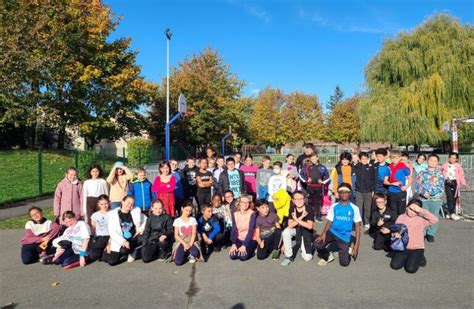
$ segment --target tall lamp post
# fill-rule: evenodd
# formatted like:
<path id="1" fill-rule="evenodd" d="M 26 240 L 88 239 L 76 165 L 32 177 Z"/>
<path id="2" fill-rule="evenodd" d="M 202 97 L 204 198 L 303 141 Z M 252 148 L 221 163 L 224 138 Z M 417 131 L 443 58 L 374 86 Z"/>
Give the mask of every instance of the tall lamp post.
<path id="1" fill-rule="evenodd" d="M 172 34 L 169 28 L 165 29 L 165 35 L 167 39 L 167 84 L 166 111 L 166 121 L 168 124 L 169 120 L 169 116 L 170 112 L 169 105 L 169 85 L 170 81 L 169 68 L 169 47 Z"/>

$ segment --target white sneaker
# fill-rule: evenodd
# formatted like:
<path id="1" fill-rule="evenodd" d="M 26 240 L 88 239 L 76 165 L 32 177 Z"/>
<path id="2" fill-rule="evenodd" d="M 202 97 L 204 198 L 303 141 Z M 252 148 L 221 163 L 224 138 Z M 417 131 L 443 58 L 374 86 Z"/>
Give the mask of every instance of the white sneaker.
<path id="1" fill-rule="evenodd" d="M 127 260 L 128 263 L 131 263 L 135 261 L 135 257 L 133 257 L 133 256 L 129 254 Z"/>
<path id="2" fill-rule="evenodd" d="M 370 226 L 370 224 L 367 224 L 364 226 L 365 230 L 369 230 Z"/>
<path id="3" fill-rule="evenodd" d="M 452 217 L 448 214 L 446 214 L 445 217 L 446 219 L 450 219 Z"/>
<path id="4" fill-rule="evenodd" d="M 189 255 L 188 259 L 190 264 L 194 264 L 196 261 L 195 257 L 191 255 Z"/>
<path id="5" fill-rule="evenodd" d="M 453 221 L 457 221 L 461 219 L 461 217 L 455 214 L 453 214 L 452 213 L 451 218 Z"/>
<path id="6" fill-rule="evenodd" d="M 353 248 L 351 247 L 349 247 L 348 252 L 350 256 L 352 256 L 353 250 Z"/>
<path id="7" fill-rule="evenodd" d="M 329 257 L 328 255 L 328 259 L 327 261 L 323 259 L 320 259 L 318 263 L 319 266 L 325 266 L 329 263 L 333 261 L 334 261 L 336 254 L 337 253 L 330 252 Z"/>

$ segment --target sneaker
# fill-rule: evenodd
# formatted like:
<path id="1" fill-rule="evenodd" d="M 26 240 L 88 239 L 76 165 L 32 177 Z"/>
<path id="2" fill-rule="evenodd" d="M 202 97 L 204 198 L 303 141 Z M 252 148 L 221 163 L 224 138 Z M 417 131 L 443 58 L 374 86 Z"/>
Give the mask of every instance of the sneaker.
<path id="1" fill-rule="evenodd" d="M 277 249 L 276 249 L 272 251 L 271 256 L 272 260 L 277 260 L 279 259 L 280 251 Z"/>
<path id="2" fill-rule="evenodd" d="M 353 248 L 351 247 L 349 247 L 348 252 L 349 256 L 352 256 L 353 250 Z"/>
<path id="3" fill-rule="evenodd" d="M 328 263 L 326 260 L 322 259 L 321 258 L 318 262 L 318 265 L 321 266 L 326 266 Z"/>
<path id="4" fill-rule="evenodd" d="M 286 267 L 290 265 L 292 261 L 290 260 L 292 259 L 286 258 L 281 262 L 280 266 L 281 265 L 282 267 Z"/>
<path id="5" fill-rule="evenodd" d="M 369 230 L 370 226 L 371 225 L 367 224 L 364 226 L 365 230 Z"/>
<path id="6" fill-rule="evenodd" d="M 54 255 L 48 255 L 42 259 L 41 262 L 44 265 L 49 265 L 53 264 L 53 259 Z"/>
<path id="7" fill-rule="evenodd" d="M 39 256 L 39 262 L 40 262 L 42 263 L 44 259 L 48 257 L 48 254 L 47 253 L 43 251 Z"/>
<path id="8" fill-rule="evenodd" d="M 453 214 L 449 217 L 454 221 L 457 221 L 461 219 L 461 217 L 455 214 Z"/>
<path id="9" fill-rule="evenodd" d="M 214 249 L 215 252 L 221 252 L 222 248 L 221 250 L 221 246 L 215 246 Z"/>
<path id="10" fill-rule="evenodd" d="M 161 253 L 160 251 L 158 257 L 157 261 L 165 261 L 166 259 L 166 253 L 161 251 Z"/>
<path id="11" fill-rule="evenodd" d="M 420 263 L 420 267 L 425 267 L 427 263 L 426 259 L 423 255 L 423 257 Z"/>
<path id="12" fill-rule="evenodd" d="M 315 222 L 319 223 L 323 223 L 323 222 L 322 218 L 318 217 L 320 218 L 315 218 Z"/>
<path id="13" fill-rule="evenodd" d="M 135 257 L 134 257 L 130 254 L 129 253 L 127 260 L 128 263 L 131 263 L 135 261 Z"/>
<path id="14" fill-rule="evenodd" d="M 426 236 L 426 240 L 429 242 L 434 242 L 435 240 L 434 241 L 434 236 L 427 234 Z"/>
<path id="15" fill-rule="evenodd" d="M 446 214 L 445 217 L 446 219 L 450 219 L 451 218 L 450 214 Z"/>
<path id="16" fill-rule="evenodd" d="M 338 254 L 336 253 L 330 252 L 327 260 L 321 259 L 319 260 L 318 265 L 321 266 L 325 266 L 329 263 L 333 261 L 334 261 L 335 257 Z"/>
<path id="17" fill-rule="evenodd" d="M 196 258 L 192 255 L 189 255 L 188 259 L 190 264 L 194 264 L 196 262 Z"/>

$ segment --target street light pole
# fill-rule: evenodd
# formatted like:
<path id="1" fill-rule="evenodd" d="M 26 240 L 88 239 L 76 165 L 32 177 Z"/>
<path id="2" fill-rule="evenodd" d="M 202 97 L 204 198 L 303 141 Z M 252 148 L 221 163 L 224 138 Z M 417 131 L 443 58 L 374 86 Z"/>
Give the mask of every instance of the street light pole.
<path id="1" fill-rule="evenodd" d="M 169 121 L 170 110 L 169 105 L 169 85 L 170 81 L 169 68 L 169 47 L 172 34 L 169 28 L 167 28 L 166 30 L 165 28 L 165 33 L 167 40 L 167 84 L 166 111 L 166 123 L 170 122 Z"/>

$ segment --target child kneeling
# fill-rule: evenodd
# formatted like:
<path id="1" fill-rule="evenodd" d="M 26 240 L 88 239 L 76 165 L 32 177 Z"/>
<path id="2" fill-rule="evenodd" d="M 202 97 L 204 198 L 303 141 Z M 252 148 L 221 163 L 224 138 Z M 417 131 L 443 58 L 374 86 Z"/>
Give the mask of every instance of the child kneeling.
<path id="1" fill-rule="evenodd" d="M 351 242 L 353 226 L 355 227 L 356 237 L 352 255 L 354 259 L 357 257 L 360 241 L 361 228 L 360 226 L 362 221 L 358 207 L 350 202 L 351 193 L 352 193 L 351 185 L 347 183 L 342 183 L 338 188 L 339 202 L 332 205 L 327 214 L 327 222 L 323 232 L 316 240 L 316 247 L 321 260 L 317 263 L 321 266 L 324 266 L 328 263 L 334 260 L 334 252 L 338 251 L 339 255 L 339 262 L 341 266 L 348 266 L 350 263 L 350 258 L 349 249 Z"/>
<path id="2" fill-rule="evenodd" d="M 396 221 L 397 224 L 405 224 L 407 228 L 409 240 L 405 250 L 402 252 L 396 252 L 392 258 L 390 265 L 392 269 L 397 270 L 403 267 L 409 273 L 416 273 L 421 265 L 423 268 L 426 264 L 426 260 L 424 254 L 424 232 L 425 228 L 438 222 L 438 218 L 429 211 L 422 208 L 422 202 L 418 199 L 412 199 L 407 206 L 405 214 L 399 216 Z M 400 238 L 401 236 L 397 233 L 393 236 Z"/>
<path id="3" fill-rule="evenodd" d="M 78 221 L 74 212 L 70 211 L 63 212 L 62 220 L 66 227 L 67 227 L 62 236 L 56 238 L 53 242 L 53 246 L 56 247 L 56 253 L 52 261 L 55 265 L 61 265 L 65 270 L 79 266 L 84 267 L 86 263 L 87 250 L 91 232 L 89 225 L 83 221 Z"/>
<path id="4" fill-rule="evenodd" d="M 191 264 L 195 263 L 201 257 L 199 245 L 197 241 L 197 223 L 196 218 L 192 217 L 193 205 L 191 201 L 186 201 L 181 208 L 181 216 L 175 220 L 173 224 L 174 228 L 174 232 L 175 242 L 173 246 L 173 258 L 177 266 L 183 265 L 187 258 Z"/>
<path id="5" fill-rule="evenodd" d="M 271 212 L 267 201 L 262 199 L 257 202 L 257 206 L 258 214 L 256 221 L 256 240 L 258 244 L 257 253 L 257 259 L 262 260 L 267 258 L 271 254 L 273 260 L 277 260 L 279 257 L 279 250 L 281 235 L 282 234 L 278 216 L 275 213 Z"/>

